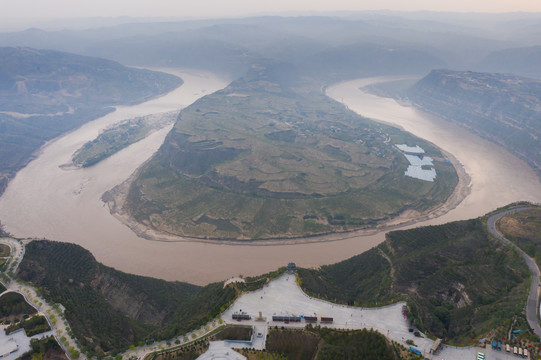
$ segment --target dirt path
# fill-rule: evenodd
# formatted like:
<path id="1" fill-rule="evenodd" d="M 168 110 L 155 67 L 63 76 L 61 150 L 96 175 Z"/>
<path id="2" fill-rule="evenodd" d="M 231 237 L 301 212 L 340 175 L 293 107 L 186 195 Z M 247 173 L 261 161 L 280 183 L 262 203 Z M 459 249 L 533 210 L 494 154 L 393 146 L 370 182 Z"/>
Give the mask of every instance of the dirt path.
<path id="1" fill-rule="evenodd" d="M 395 271 L 392 260 L 389 257 L 382 249 L 378 248 L 378 250 L 381 256 L 384 257 L 389 264 L 390 266 L 391 287 L 391 292 L 395 291 L 394 290 L 395 276 Z"/>

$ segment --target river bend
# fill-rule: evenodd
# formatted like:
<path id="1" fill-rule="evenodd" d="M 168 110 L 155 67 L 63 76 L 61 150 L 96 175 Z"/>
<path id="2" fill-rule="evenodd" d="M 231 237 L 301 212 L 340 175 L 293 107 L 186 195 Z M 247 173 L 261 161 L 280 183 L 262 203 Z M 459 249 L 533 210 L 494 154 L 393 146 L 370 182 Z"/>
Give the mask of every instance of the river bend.
<path id="1" fill-rule="evenodd" d="M 76 243 L 91 251 L 98 261 L 126 272 L 172 280 L 180 280 L 200 284 L 221 280 L 238 274 L 255 275 L 277 268 L 292 261 L 303 267 L 309 267 L 336 262 L 360 253 L 380 243 L 384 238 L 384 231 L 372 235 L 349 234 L 346 239 L 337 241 L 293 244 L 269 244 L 262 246 L 193 242 L 157 242 L 140 238 L 111 214 L 101 199 L 103 193 L 126 180 L 135 169 L 152 155 L 162 143 L 170 127 L 157 132 L 92 167 L 75 170 L 68 170 L 60 168 L 82 144 L 96 137 L 101 129 L 128 118 L 179 109 L 192 103 L 200 97 L 227 86 L 227 81 L 209 73 L 199 72 L 169 71 L 183 78 L 184 85 L 163 97 L 130 107 L 120 107 L 114 112 L 92 122 L 46 145 L 37 157 L 16 175 L 0 200 L 0 219 L 8 231 L 19 237 L 34 237 Z M 531 168 L 502 148 L 478 137 L 457 126 L 402 105 L 391 99 L 378 97 L 359 90 L 364 86 L 394 78 L 372 78 L 344 82 L 327 87 L 327 95 L 341 102 L 362 115 L 393 124 L 434 143 L 454 156 L 470 177 L 470 193 L 459 205 L 442 216 L 419 223 L 414 226 L 441 223 L 480 216 L 500 206 L 519 200 L 541 202 L 541 183 Z"/>

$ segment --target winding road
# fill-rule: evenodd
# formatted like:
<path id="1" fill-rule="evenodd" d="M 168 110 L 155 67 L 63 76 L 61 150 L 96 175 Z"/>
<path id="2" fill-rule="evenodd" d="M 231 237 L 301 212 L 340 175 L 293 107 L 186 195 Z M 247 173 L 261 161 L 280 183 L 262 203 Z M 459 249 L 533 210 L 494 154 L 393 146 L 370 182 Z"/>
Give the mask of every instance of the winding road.
<path id="1" fill-rule="evenodd" d="M 521 207 L 504 211 L 490 216 L 487 221 L 487 228 L 490 233 L 503 243 L 514 248 L 517 252 L 521 254 L 532 274 L 532 279 L 531 286 L 526 305 L 526 317 L 531 329 L 533 329 L 536 334 L 541 337 L 541 328 L 539 325 L 537 311 L 539 300 L 540 271 L 535 261 L 521 249 L 509 240 L 507 239 L 497 230 L 496 225 L 497 221 L 503 217 L 509 214 L 530 209 L 532 207 Z"/>
<path id="2" fill-rule="evenodd" d="M 6 237 L 0 237 L 0 243 L 9 246 L 12 254 L 9 261 L 6 271 L 0 281 L 8 291 L 15 292 L 21 294 L 29 305 L 35 308 L 39 313 L 45 317 L 51 329 L 56 340 L 70 360 L 74 360 L 70 352 L 70 348 L 79 352 L 78 360 L 85 360 L 86 356 L 81 351 L 75 339 L 70 335 L 71 331 L 68 323 L 61 310 L 49 303 L 38 293 L 34 287 L 29 284 L 25 283 L 14 277 L 8 276 L 8 273 L 15 274 L 22 260 L 25 253 L 25 247 L 22 242 L 12 238 Z"/>

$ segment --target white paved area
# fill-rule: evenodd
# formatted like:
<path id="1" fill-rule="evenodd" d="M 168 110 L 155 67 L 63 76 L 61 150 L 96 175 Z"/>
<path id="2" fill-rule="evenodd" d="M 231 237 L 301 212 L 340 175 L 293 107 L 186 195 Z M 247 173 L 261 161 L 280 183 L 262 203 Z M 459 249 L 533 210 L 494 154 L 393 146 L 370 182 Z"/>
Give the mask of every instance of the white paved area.
<path id="1" fill-rule="evenodd" d="M 487 360 L 501 360 L 522 359 L 521 357 L 515 356 L 511 353 L 508 353 L 504 350 L 501 351 L 493 350 L 489 344 L 486 348 L 472 347 L 456 348 L 458 347 L 445 346 L 431 359 L 436 360 L 475 360 L 478 352 L 481 352 L 485 354 Z"/>
<path id="2" fill-rule="evenodd" d="M 268 329 L 266 325 L 258 325 L 254 327 L 254 329 L 252 347 L 256 349 L 257 350 L 261 350 L 265 349 L 266 338 Z"/>
<path id="3" fill-rule="evenodd" d="M 417 145 L 415 147 L 411 147 L 406 144 L 397 144 L 396 147 L 402 151 L 404 152 L 420 154 L 424 153 L 424 149 Z"/>
<path id="4" fill-rule="evenodd" d="M 246 357 L 238 353 L 232 349 L 229 344 L 223 341 L 219 341 L 215 342 L 211 342 L 209 345 L 209 350 L 197 358 L 197 360 L 246 360 Z"/>
<path id="5" fill-rule="evenodd" d="M 252 320 L 239 322 L 245 325 L 254 325 L 257 329 L 268 326 L 304 327 L 306 322 L 286 324 L 272 321 L 272 315 L 321 316 L 334 318 L 333 324 L 327 326 L 332 328 L 351 329 L 373 328 L 389 338 L 409 347 L 404 341 L 411 339 L 427 358 L 435 360 L 475 360 L 478 352 L 483 352 L 488 360 L 508 360 L 518 358 L 504 351 L 491 350 L 490 345 L 485 348 L 480 348 L 475 346 L 458 348 L 444 345 L 435 355 L 430 355 L 429 351 L 433 343 L 431 339 L 415 337 L 409 330 L 402 314 L 402 307 L 405 303 L 399 303 L 379 308 L 364 309 L 334 304 L 318 299 L 312 298 L 305 294 L 295 282 L 295 276 L 286 274 L 271 282 L 263 288 L 254 292 L 244 294 L 228 309 L 222 315 L 224 322 L 232 324 L 240 324 L 232 319 L 232 314 L 241 311 L 252 316 Z M 263 317 L 267 317 L 266 322 L 253 320 L 258 316 L 261 311 Z M 256 337 L 259 330 L 255 330 Z"/>
<path id="6" fill-rule="evenodd" d="M 261 322 L 253 320 L 261 310 L 263 317 L 267 317 L 267 326 L 304 327 L 306 322 L 285 324 L 281 322 L 272 322 L 272 315 L 321 316 L 334 318 L 333 324 L 326 325 L 333 328 L 350 329 L 372 328 L 393 339 L 402 342 L 411 339 L 417 344 L 419 349 L 428 352 L 433 341 L 423 338 L 418 338 L 408 331 L 407 325 L 402 313 L 402 306 L 406 303 L 399 303 L 381 308 L 365 309 L 351 307 L 334 304 L 307 296 L 295 282 L 295 276 L 285 274 L 267 285 L 263 288 L 254 292 L 243 294 L 222 316 L 224 322 L 232 324 L 240 324 L 232 319 L 233 313 L 242 311 L 252 316 L 252 320 L 240 323 L 260 326 Z"/>
<path id="7" fill-rule="evenodd" d="M 423 167 L 419 166 L 410 165 L 405 172 L 405 175 L 414 178 L 426 181 L 433 182 L 436 177 L 436 172 L 434 168 L 427 170 L 421 168 Z"/>
<path id="8" fill-rule="evenodd" d="M 423 156 L 422 158 L 416 155 L 414 155 L 404 154 L 404 155 L 411 165 L 416 166 L 433 166 L 433 160 L 432 158 L 427 156 Z"/>
<path id="9" fill-rule="evenodd" d="M 14 360 L 18 358 L 22 355 L 30 350 L 30 340 L 35 338 L 36 339 L 41 339 L 54 334 L 50 331 L 35 335 L 32 337 L 28 337 L 24 331 L 17 331 L 12 333 L 8 335 L 5 334 L 5 328 L 8 326 L 0 326 L 0 355 L 7 354 L 1 358 L 4 360 Z"/>

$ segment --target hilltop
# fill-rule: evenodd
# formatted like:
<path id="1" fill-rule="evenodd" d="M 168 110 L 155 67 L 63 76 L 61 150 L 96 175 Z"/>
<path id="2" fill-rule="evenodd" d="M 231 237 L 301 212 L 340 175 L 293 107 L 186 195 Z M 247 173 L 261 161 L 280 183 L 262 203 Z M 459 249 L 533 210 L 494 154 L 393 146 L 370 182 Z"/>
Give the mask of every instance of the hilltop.
<path id="1" fill-rule="evenodd" d="M 141 168 L 130 183 L 122 210 L 143 226 L 166 234 L 202 238 L 227 239 L 250 239 L 294 237 L 349 230 L 373 226 L 396 216 L 407 208 L 423 212 L 445 201 L 457 183 L 457 173 L 438 148 L 408 133 L 361 117 L 324 95 L 319 82 L 299 76 L 294 66 L 285 63 L 266 61 L 254 65 L 248 74 L 224 89 L 201 99 L 181 112 L 176 124 L 155 156 Z M 408 161 L 396 144 L 420 145 L 434 162 L 436 178 L 433 182 L 404 176 Z"/>
<path id="2" fill-rule="evenodd" d="M 30 160 L 33 153 L 47 141 L 111 111 L 115 105 L 139 103 L 172 90 L 182 84 L 182 80 L 175 76 L 151 71 L 129 68 L 113 61 L 49 50 L 6 47 L 0 49 L 0 195 L 11 177 Z"/>
<path id="3" fill-rule="evenodd" d="M 356 307 L 374 307 L 404 300 L 408 303 L 415 326 L 426 335 L 444 338 L 451 344 L 469 343 L 491 334 L 496 338 L 506 338 L 509 331 L 527 326 L 523 312 L 530 274 L 520 254 L 487 234 L 485 218 L 474 219 L 389 233 L 385 242 L 373 249 L 344 261 L 316 269 L 298 269 L 298 282 L 309 295 Z M 271 289 L 264 287 L 268 282 L 285 272 L 285 268 L 224 287 L 224 282 L 200 287 L 185 283 L 166 281 L 122 273 L 97 262 L 88 251 L 77 245 L 43 240 L 29 243 L 17 274 L 19 278 L 38 288 L 47 301 L 64 305 L 66 317 L 85 353 L 114 355 L 132 344 L 141 345 L 148 339 L 169 340 L 198 328 L 225 311 L 241 292 L 258 290 L 269 295 Z M 522 230 L 526 235 L 538 226 L 539 210 L 535 209 L 509 216 L 515 233 Z M 334 331 L 315 328 L 325 340 L 327 350 L 335 352 L 342 346 L 351 349 L 353 344 L 341 341 L 356 335 L 339 331 L 331 337 L 340 342 L 334 345 L 325 337 Z M 275 351 L 294 351 L 292 343 L 304 341 L 302 336 L 288 341 L 288 335 L 283 333 L 277 340 Z M 526 332 L 517 335 L 523 347 L 539 341 L 535 335 Z M 311 342 L 302 351 L 315 351 Z M 520 225 L 514 224 L 513 218 L 519 218 Z M 244 302 L 242 309 L 251 308 Z M 349 319 L 349 309 L 344 314 Z M 252 294 L 259 301 L 259 294 Z"/>
<path id="4" fill-rule="evenodd" d="M 536 209 L 526 210 L 505 216 L 497 222 L 498 229 L 506 238 L 514 242 L 531 257 L 535 259 L 538 265 L 541 266 L 541 209 L 537 208 Z"/>

